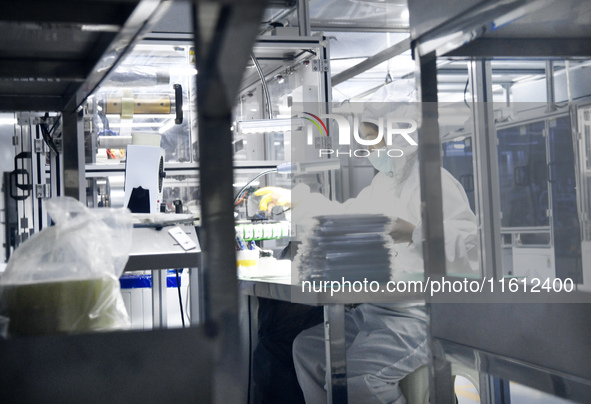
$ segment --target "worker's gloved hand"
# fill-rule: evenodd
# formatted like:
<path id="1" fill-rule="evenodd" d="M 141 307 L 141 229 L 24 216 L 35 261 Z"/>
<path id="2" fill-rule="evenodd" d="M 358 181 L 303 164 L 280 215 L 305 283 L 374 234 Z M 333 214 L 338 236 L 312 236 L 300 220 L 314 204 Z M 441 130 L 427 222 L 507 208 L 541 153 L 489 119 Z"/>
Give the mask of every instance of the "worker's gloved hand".
<path id="1" fill-rule="evenodd" d="M 392 222 L 389 233 L 393 239 L 395 243 L 408 243 L 412 242 L 412 236 L 416 226 L 409 222 L 400 218 L 395 218 Z"/>
<path id="2" fill-rule="evenodd" d="M 257 196 L 263 196 L 259 204 L 259 209 L 262 211 L 269 211 L 275 206 L 280 206 L 291 207 L 291 191 L 287 189 L 278 187 L 264 187 L 258 190 L 253 193 Z"/>

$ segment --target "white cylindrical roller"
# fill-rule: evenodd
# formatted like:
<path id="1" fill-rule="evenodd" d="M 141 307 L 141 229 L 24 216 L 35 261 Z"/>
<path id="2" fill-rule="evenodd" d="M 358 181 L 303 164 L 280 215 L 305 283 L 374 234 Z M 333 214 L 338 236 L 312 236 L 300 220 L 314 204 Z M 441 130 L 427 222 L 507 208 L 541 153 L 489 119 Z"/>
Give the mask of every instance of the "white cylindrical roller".
<path id="1" fill-rule="evenodd" d="M 122 174 L 121 176 L 109 176 L 109 194 L 110 206 L 114 208 L 124 207 L 125 194 L 124 187 L 125 182 L 125 178 Z"/>
<path id="2" fill-rule="evenodd" d="M 161 135 L 157 134 L 143 133 L 132 133 L 132 144 L 135 145 L 156 146 L 160 146 L 161 142 Z"/>
<path id="3" fill-rule="evenodd" d="M 125 148 L 127 145 L 132 143 L 132 136 L 100 136 L 97 138 L 98 144 L 98 148 L 110 149 L 114 149 Z"/>

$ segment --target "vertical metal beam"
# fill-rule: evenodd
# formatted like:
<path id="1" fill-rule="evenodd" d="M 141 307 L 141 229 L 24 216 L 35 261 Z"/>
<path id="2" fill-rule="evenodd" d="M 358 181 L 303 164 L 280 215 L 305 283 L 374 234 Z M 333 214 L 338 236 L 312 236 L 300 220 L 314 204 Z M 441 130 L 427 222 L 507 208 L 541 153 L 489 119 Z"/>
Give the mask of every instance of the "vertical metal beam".
<path id="1" fill-rule="evenodd" d="M 480 191 L 476 196 L 476 207 L 480 233 L 480 262 L 483 275 L 497 279 L 502 278 L 503 274 L 500 244 L 500 205 L 496 132 L 493 110 L 492 97 L 492 74 L 490 61 L 479 60 L 470 62 L 469 69 L 469 76 L 471 92 L 475 101 L 472 108 L 473 116 L 474 151 L 474 170 Z"/>
<path id="2" fill-rule="evenodd" d="M 311 29 L 309 9 L 309 0 L 297 0 L 297 13 L 299 28 L 299 35 L 305 37 L 311 35 Z"/>
<path id="3" fill-rule="evenodd" d="M 546 92 L 547 112 L 551 112 L 556 110 L 555 101 L 555 96 L 554 73 L 554 66 L 552 60 L 546 60 L 545 65 L 545 76 Z"/>
<path id="4" fill-rule="evenodd" d="M 195 1 L 193 10 L 195 39 L 197 78 L 197 97 L 200 164 L 201 206 L 202 220 L 201 237 L 204 289 L 205 325 L 210 337 L 214 338 L 213 396 L 216 403 L 239 403 L 246 399 L 247 364 L 243 363 L 243 351 L 238 330 L 238 286 L 236 269 L 233 191 L 232 112 L 246 65 L 262 19 L 266 4 L 265 0 L 246 0 L 238 2 Z"/>
<path id="5" fill-rule="evenodd" d="M 167 316 L 167 270 L 151 270 L 152 278 L 152 309 L 153 329 L 166 329 L 168 325 Z"/>
<path id="6" fill-rule="evenodd" d="M 326 365 L 327 402 L 330 404 L 334 403 L 347 404 L 348 400 L 346 362 L 345 327 L 344 308 L 344 304 L 326 304 L 324 307 L 324 314 Z"/>
<path id="7" fill-rule="evenodd" d="M 196 326 L 202 323 L 204 310 L 203 303 L 203 283 L 200 267 L 189 268 L 189 271 L 190 316 L 191 326 Z"/>
<path id="8" fill-rule="evenodd" d="M 446 275 L 443 223 L 441 176 L 441 147 L 439 135 L 438 112 L 436 58 L 434 53 L 428 55 L 416 57 L 419 69 L 418 85 L 421 96 L 421 124 L 419 130 L 419 152 L 422 210 L 422 225 L 425 242 L 423 249 L 425 276 L 437 277 Z"/>
<path id="9" fill-rule="evenodd" d="M 41 190 L 37 188 L 38 184 L 40 186 L 45 183 L 45 172 L 40 168 L 44 166 L 45 158 L 43 158 L 43 165 L 41 157 L 42 151 L 40 150 L 36 150 L 35 142 L 40 138 L 40 129 L 38 125 L 30 125 L 31 147 L 31 151 L 32 155 L 31 160 L 31 177 L 33 189 L 32 193 L 33 227 L 35 233 L 39 232 L 43 227 L 42 208 L 42 201 L 38 194 Z M 46 157 L 44 153 L 42 157 Z"/>
<path id="10" fill-rule="evenodd" d="M 60 154 L 50 153 L 50 181 L 51 197 L 61 196 L 61 183 L 60 179 L 61 173 L 58 169 L 59 164 Z"/>
<path id="11" fill-rule="evenodd" d="M 72 111 L 62 111 L 63 131 L 63 165 L 64 195 L 72 197 L 86 204 L 85 170 L 84 157 L 84 133 L 83 126 L 82 111 L 72 110 Z"/>
<path id="12" fill-rule="evenodd" d="M 505 84 L 501 84 L 501 85 L 505 91 L 505 99 L 506 105 L 507 107 L 511 106 L 511 93 L 510 95 L 512 84 L 507 84 L 507 83 Z"/>
<path id="13" fill-rule="evenodd" d="M 498 378 L 483 372 L 479 373 L 480 399 L 480 404 L 510 404 L 510 388 L 509 381 Z"/>
<path id="14" fill-rule="evenodd" d="M 510 381 L 494 377 L 492 382 L 494 387 L 493 387 L 495 402 L 495 404 L 511 404 L 510 385 Z"/>
<path id="15" fill-rule="evenodd" d="M 430 368 L 430 376 L 429 393 L 431 398 L 429 403 L 437 404 L 455 403 L 454 387 L 454 380 L 451 373 L 451 364 L 445 358 L 443 352 L 432 356 L 433 362 Z M 432 350 L 435 345 L 432 345 Z"/>
<path id="16" fill-rule="evenodd" d="M 441 279 L 446 273 L 443 222 L 441 175 L 441 146 L 439 138 L 436 53 L 420 56 L 415 52 L 415 58 L 417 62 L 417 82 L 419 89 L 421 104 L 421 122 L 419 132 L 419 162 L 422 211 L 422 224 L 424 241 L 423 252 L 425 276 L 434 279 Z M 429 339 L 432 358 L 431 376 L 429 390 L 434 403 L 453 403 L 453 385 L 451 375 L 451 365 L 445 360 L 445 356 L 434 339 Z M 428 308 L 431 315 L 431 305 L 435 303 L 430 303 Z"/>

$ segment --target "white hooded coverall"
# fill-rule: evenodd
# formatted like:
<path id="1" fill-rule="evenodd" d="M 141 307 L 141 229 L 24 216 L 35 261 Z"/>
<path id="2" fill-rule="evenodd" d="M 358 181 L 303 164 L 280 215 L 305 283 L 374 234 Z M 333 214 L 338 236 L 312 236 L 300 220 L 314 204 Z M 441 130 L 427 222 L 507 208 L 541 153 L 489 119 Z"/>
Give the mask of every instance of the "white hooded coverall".
<path id="1" fill-rule="evenodd" d="M 429 355 L 426 331 L 426 317 L 424 307 L 410 304 L 363 304 L 345 312 L 345 329 L 348 391 L 349 403 L 355 404 L 388 403 L 406 403 L 397 383 L 407 375 L 428 362 Z M 292 191 L 293 210 L 292 219 L 296 223 L 306 217 L 327 214 L 380 213 L 393 218 L 399 217 L 415 225 L 411 243 L 395 244 L 396 255 L 393 261 L 393 280 L 404 278 L 409 274 L 423 272 L 422 248 L 420 183 L 416 158 L 407 162 L 410 174 L 402 179 L 379 172 L 370 184 L 356 197 L 341 204 L 330 201 L 319 194 L 310 194 L 308 189 L 297 187 Z M 448 172 L 442 169 L 443 212 L 447 271 L 460 274 L 474 273 L 478 268 L 476 221 L 463 188 Z M 325 403 L 327 399 L 325 387 L 325 352 L 323 323 L 299 334 L 293 345 L 293 357 L 298 379 L 308 404 Z"/>

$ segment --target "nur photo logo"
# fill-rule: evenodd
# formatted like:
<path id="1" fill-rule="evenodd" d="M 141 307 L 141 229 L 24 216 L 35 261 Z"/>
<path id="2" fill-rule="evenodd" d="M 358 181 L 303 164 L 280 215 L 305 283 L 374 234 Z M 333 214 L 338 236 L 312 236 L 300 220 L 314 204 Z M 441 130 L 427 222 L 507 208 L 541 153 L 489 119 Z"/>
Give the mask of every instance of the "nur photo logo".
<path id="1" fill-rule="evenodd" d="M 313 146 L 318 152 L 319 157 L 335 154 L 335 156 L 344 155 L 360 157 L 367 157 L 369 153 L 366 147 L 377 145 L 384 141 L 387 146 L 392 146 L 401 142 L 409 146 L 418 146 L 417 142 L 410 136 L 417 131 L 418 126 L 416 120 L 398 116 L 395 112 L 371 121 L 377 128 L 377 136 L 372 139 L 363 138 L 359 133 L 359 124 L 364 121 L 361 113 L 344 115 L 332 113 L 328 114 L 315 114 L 305 111 L 295 117 L 302 119 L 308 146 Z M 350 149 L 353 140 L 365 148 Z M 395 149 L 400 151 L 400 157 L 403 153 L 403 150 Z M 331 133 L 328 128 L 335 129 Z"/>

